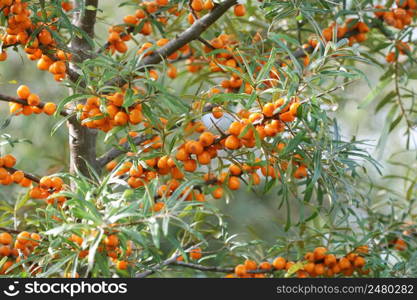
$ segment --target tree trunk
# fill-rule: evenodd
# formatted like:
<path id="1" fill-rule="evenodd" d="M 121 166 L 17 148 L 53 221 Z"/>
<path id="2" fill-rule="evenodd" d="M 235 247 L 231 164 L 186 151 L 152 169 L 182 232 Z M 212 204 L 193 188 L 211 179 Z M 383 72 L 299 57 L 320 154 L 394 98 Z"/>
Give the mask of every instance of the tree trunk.
<path id="1" fill-rule="evenodd" d="M 96 144 L 97 130 L 90 129 L 82 125 L 74 116 L 68 120 L 70 152 L 70 172 L 74 173 L 75 170 L 79 170 L 84 176 L 91 177 L 86 162 L 96 170 L 94 171 L 100 172 L 96 160 Z M 92 40 L 94 37 L 94 27 L 96 20 L 96 15 L 97 9 L 92 9 L 93 7 L 97 8 L 98 4 L 98 0 L 84 0 L 85 4 L 83 5 L 86 9 L 75 14 L 72 20 L 73 24 L 85 32 Z M 75 64 L 91 57 L 92 50 L 91 46 L 86 39 L 82 38 L 76 36 L 71 43 L 70 47 L 73 53 L 73 57 L 74 64 L 70 65 L 70 72 L 76 72 Z M 73 1 L 75 10 L 80 8 L 78 1 Z"/>

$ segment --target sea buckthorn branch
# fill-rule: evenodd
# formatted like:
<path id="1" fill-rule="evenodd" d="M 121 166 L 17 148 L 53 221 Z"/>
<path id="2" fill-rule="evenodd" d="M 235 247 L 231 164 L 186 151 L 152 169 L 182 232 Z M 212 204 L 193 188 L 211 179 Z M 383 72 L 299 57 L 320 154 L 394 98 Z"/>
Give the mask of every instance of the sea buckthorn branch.
<path id="1" fill-rule="evenodd" d="M 190 42 L 200 37 L 203 32 L 204 32 L 234 5 L 237 4 L 237 0 L 227 0 L 222 3 L 217 5 L 207 14 L 201 18 L 195 21 L 193 25 L 179 35 L 177 38 L 170 41 L 165 45 L 159 49 L 155 50 L 153 54 L 146 57 L 138 64 L 137 71 L 143 71 L 143 70 L 159 63 L 165 58 L 169 56 Z M 126 83 L 125 78 L 117 77 L 106 84 L 109 85 L 121 86 Z"/>
<path id="2" fill-rule="evenodd" d="M 217 49 L 208 42 L 208 41 L 201 37 L 199 37 L 196 39 L 212 50 L 213 50 Z"/>
<path id="3" fill-rule="evenodd" d="M 130 147 L 130 143 L 128 141 L 117 147 L 113 147 L 104 154 L 97 159 L 97 162 L 100 167 L 104 167 L 105 165 L 119 156 L 129 151 Z M 133 142 L 136 146 L 146 141 L 151 139 L 157 135 L 154 134 L 141 135 L 133 138 Z M 203 108 L 203 112 L 206 113 L 210 112 L 213 108 L 218 106 L 218 104 L 213 104 L 209 103 Z M 220 130 L 214 122 L 213 124 L 222 135 L 216 141 L 217 144 L 222 138 L 229 136 Z"/>
<path id="4" fill-rule="evenodd" d="M 28 102 L 24 99 L 19 98 L 15 97 L 7 96 L 9 95 L 0 94 L 0 101 L 17 103 L 23 106 L 28 106 Z M 61 116 L 65 117 L 69 116 L 70 113 L 68 111 L 64 110 L 63 109 L 60 113 Z M 41 109 L 44 109 L 46 103 L 44 102 L 39 102 L 39 104 L 35 105 L 37 107 Z"/>
<path id="5" fill-rule="evenodd" d="M 9 228 L 4 227 L 0 227 L 0 231 L 3 232 L 5 232 L 13 234 L 18 234 L 22 231 L 18 230 L 17 230 Z"/>
<path id="6" fill-rule="evenodd" d="M 189 263 L 182 261 L 177 261 L 177 260 L 171 265 L 175 266 L 179 266 L 194 269 L 202 271 L 216 272 L 223 273 L 232 273 L 234 272 L 234 268 L 232 267 L 225 267 L 211 266 L 207 266 L 193 263 Z"/>
<path id="7" fill-rule="evenodd" d="M 94 37 L 94 26 L 96 22 L 96 17 L 98 5 L 98 0 L 86 0 L 84 5 L 85 9 L 81 10 L 74 14 L 73 22 L 79 29 L 83 31 L 90 37 Z M 79 56 L 78 60 L 81 61 L 85 59 L 91 58 L 91 46 L 84 37 L 78 37 L 77 34 L 71 44 L 71 49 Z M 78 6 L 77 1 L 75 1 L 75 5 Z"/>
<path id="8" fill-rule="evenodd" d="M 107 152 L 101 156 L 97 159 L 97 164 L 101 167 L 103 167 L 108 163 L 119 156 L 127 152 L 130 148 L 130 142 L 126 142 L 118 147 L 111 148 L 111 149 Z M 133 138 L 133 143 L 136 145 L 140 144 L 148 140 L 152 139 L 155 135 L 148 135 L 144 134 Z"/>
<path id="9" fill-rule="evenodd" d="M 34 182 L 39 183 L 41 179 L 36 176 L 30 173 L 29 173 L 22 171 L 23 172 L 25 178 L 32 180 Z M 11 173 L 18 172 L 16 171 L 20 171 L 22 170 L 19 170 L 15 168 L 4 167 L 5 169 Z"/>
<path id="10" fill-rule="evenodd" d="M 410 129 L 413 127 L 413 123 L 410 119 L 408 114 L 404 106 L 403 99 L 402 101 L 399 83 L 399 66 L 398 62 L 395 62 L 394 69 L 394 77 L 395 87 L 397 98 L 397 102 L 400 108 L 402 116 L 403 116 L 406 122 L 407 128 Z"/>
<path id="11" fill-rule="evenodd" d="M 146 271 L 139 273 L 138 273 L 134 276 L 137 278 L 144 278 L 153 274 L 161 269 L 166 266 L 174 264 L 180 256 L 182 255 L 177 252 L 169 258 L 157 265 Z M 199 248 L 197 247 L 203 243 L 201 242 L 189 248 L 184 252 L 188 252 L 196 248 Z"/>
<path id="12" fill-rule="evenodd" d="M 86 176 L 90 177 L 90 172 L 87 163 L 93 167 L 98 172 L 100 169 L 97 164 L 96 155 L 96 143 L 97 131 L 86 127 L 81 124 L 75 116 L 68 119 L 68 123 L 70 147 L 70 172 L 74 173 L 76 169 Z M 75 10 L 79 9 L 78 13 L 73 14 L 72 23 L 83 31 L 93 40 L 96 20 L 96 16 L 98 8 L 98 0 L 86 0 L 82 7 L 80 1 L 74 1 Z M 77 74 L 76 65 L 86 59 L 92 58 L 92 46 L 84 36 L 76 37 L 71 42 L 70 47 L 71 51 L 77 54 L 72 61 L 76 64 L 70 64 L 70 80 L 75 83 L 79 84 L 80 75 Z"/>

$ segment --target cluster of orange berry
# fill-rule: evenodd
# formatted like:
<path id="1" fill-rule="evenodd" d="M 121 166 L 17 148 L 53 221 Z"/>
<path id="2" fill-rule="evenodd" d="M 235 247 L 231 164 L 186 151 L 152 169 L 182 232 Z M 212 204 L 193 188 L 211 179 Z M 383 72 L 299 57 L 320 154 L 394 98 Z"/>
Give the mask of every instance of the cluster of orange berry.
<path id="1" fill-rule="evenodd" d="M 64 0 L 61 2 L 61 6 L 63 10 L 67 12 L 72 10 L 73 9 L 73 5 L 71 1 L 65 0 Z"/>
<path id="2" fill-rule="evenodd" d="M 396 41 L 395 46 L 396 51 L 389 51 L 385 58 L 387 62 L 392 63 L 398 60 L 399 56 L 401 55 L 405 55 L 411 51 L 410 45 L 402 41 Z"/>
<path id="3" fill-rule="evenodd" d="M 202 258 L 202 249 L 198 247 L 194 248 L 189 251 L 188 250 L 189 256 L 189 258 L 193 260 L 200 260 L 198 259 Z M 177 259 L 177 261 L 184 261 L 184 256 L 179 256 Z"/>
<path id="4" fill-rule="evenodd" d="M 53 37 L 52 31 L 57 31 L 56 25 L 51 24 L 39 22 L 33 25 L 30 15 L 31 13 L 28 9 L 28 2 L 24 2 L 20 0 L 3 0 L 0 4 L 3 15 L 7 17 L 7 26 L 6 33 L 1 36 L 1 40 L 5 46 L 22 45 L 30 60 L 39 60 L 37 65 L 40 70 L 46 70 L 54 75 L 55 80 L 60 81 L 64 79 L 66 75 L 66 61 L 71 60 L 71 54 L 63 51 L 57 48 L 57 44 Z M 7 54 L 5 51 L 0 54 L 0 60 L 7 60 Z M 39 30 L 37 36 L 31 38 L 30 33 Z M 42 11 L 37 14 L 42 17 Z"/>
<path id="5" fill-rule="evenodd" d="M 191 3 L 191 7 L 197 17 L 200 17 L 201 14 L 205 12 L 207 12 L 213 9 L 214 8 L 214 4 L 212 0 L 204 0 L 206 1 L 200 0 L 192 0 Z M 193 24 L 196 21 L 194 16 L 193 13 L 190 12 L 187 17 L 189 24 Z"/>
<path id="6" fill-rule="evenodd" d="M 3 185 L 9 185 L 13 183 L 19 184 L 23 187 L 30 187 L 32 183 L 31 179 L 26 178 L 24 172 L 23 172 L 19 170 L 14 171 L 13 173 L 8 170 L 8 168 L 13 168 L 16 163 L 16 159 L 13 155 L 9 154 L 6 155 L 0 158 L 0 184 Z"/>
<path id="7" fill-rule="evenodd" d="M 107 50 L 112 54 L 116 52 L 125 53 L 128 49 L 126 42 L 131 39 L 131 33 L 134 31 L 135 27 L 141 27 L 139 32 L 143 35 L 150 35 L 152 32 L 152 18 L 155 18 L 159 22 L 163 24 L 167 24 L 168 18 L 162 15 L 163 11 L 159 9 L 166 6 L 169 4 L 169 0 L 157 0 L 155 1 L 142 1 L 140 4 L 141 8 L 137 9 L 134 15 L 128 15 L 123 18 L 124 26 L 114 26 L 109 29 L 108 44 Z M 177 10 L 178 6 L 174 5 L 165 11 L 178 17 L 179 13 Z"/>
<path id="8" fill-rule="evenodd" d="M 181 54 L 186 55 L 190 54 L 191 49 L 188 44 L 187 44 L 182 47 L 176 52 L 172 53 L 171 55 L 166 58 L 169 60 L 174 60 L 178 59 Z M 146 41 L 138 51 L 137 54 L 142 54 L 143 52 L 145 57 L 146 56 L 153 54 L 153 51 L 146 51 L 149 49 L 155 46 L 151 43 Z M 158 47 L 162 47 L 166 45 L 170 40 L 166 38 L 161 38 L 156 42 L 156 46 Z"/>
<path id="9" fill-rule="evenodd" d="M 123 91 L 100 97 L 92 97 L 88 98 L 85 104 L 77 104 L 77 110 L 79 113 L 79 118 L 83 121 L 82 124 L 87 127 L 99 129 L 105 132 L 109 131 L 115 126 L 122 126 L 128 124 L 137 125 L 143 121 L 143 117 L 141 105 L 140 103 L 131 105 L 129 108 L 125 109 L 123 107 L 125 100 L 125 91 Z M 106 102 L 106 112 L 102 112 L 100 109 L 101 100 Z"/>
<path id="10" fill-rule="evenodd" d="M 0 275 L 7 274 L 8 270 L 10 273 L 12 265 L 19 262 L 22 259 L 18 252 L 21 252 L 24 258 L 27 258 L 39 244 L 41 240 L 41 236 L 36 233 L 31 233 L 24 231 L 19 233 L 16 237 L 15 241 L 13 243 L 13 237 L 10 233 L 6 232 L 0 233 L 0 258 L 7 257 L 9 258 L 2 266 L 0 270 Z"/>
<path id="11" fill-rule="evenodd" d="M 286 104 L 282 98 L 272 103 L 267 103 L 263 108 L 261 113 L 242 111 L 238 113 L 242 120 L 231 123 L 226 136 L 216 135 L 209 131 L 199 122 L 192 122 L 186 125 L 185 131 L 189 134 L 196 132 L 200 134 L 197 140 L 188 140 L 178 146 L 174 158 L 168 155 L 156 157 L 146 160 L 144 165 L 139 164 L 135 165 L 131 161 L 126 162 L 117 170 L 116 175 L 121 176 L 128 174 L 127 182 L 131 188 L 138 188 L 160 175 L 168 175 L 172 178 L 158 188 L 158 197 L 169 196 L 177 189 L 184 176 L 183 170 L 187 172 L 195 172 L 199 166 L 209 165 L 213 159 L 218 156 L 218 151 L 223 149 L 236 150 L 243 146 L 250 147 L 255 147 L 255 130 L 260 139 L 271 137 L 284 130 L 284 123 L 294 121 L 300 103 L 298 97 L 294 97 Z M 226 184 L 232 191 L 240 188 L 242 175 L 248 176 L 252 184 L 260 184 L 260 178 L 256 171 L 260 169 L 263 175 L 275 178 L 280 177 L 279 171 L 274 168 L 274 159 L 270 157 L 269 164 L 263 165 L 261 159 L 256 160 L 257 165 L 251 166 L 245 163 L 241 164 L 235 163 L 229 166 L 229 172 L 223 172 L 217 177 L 210 173 L 204 174 L 204 180 L 214 199 L 222 198 L 224 193 L 222 185 Z M 296 154 L 292 163 L 296 166 L 293 176 L 298 179 L 307 177 L 307 168 L 301 156 Z M 146 147 L 143 152 L 160 149 L 162 145 L 160 138 L 156 136 L 140 145 Z M 188 190 L 184 191 L 182 195 L 186 192 L 186 200 L 204 201 L 206 196 L 197 189 L 192 191 Z M 117 161 L 112 161 L 106 165 L 107 171 L 112 171 L 117 165 Z M 281 151 L 285 147 L 285 143 L 278 143 L 276 152 Z M 223 112 L 219 109 L 213 112 L 215 117 L 221 117 Z M 281 161 L 281 169 L 286 170 L 289 162 Z M 129 136 L 136 137 L 138 132 L 129 132 Z M 126 142 L 128 138 L 123 138 L 118 142 L 122 144 Z M 159 209 L 163 209 L 163 204 L 157 204 Z M 135 153 L 128 153 L 128 156 L 135 156 Z"/>
<path id="12" fill-rule="evenodd" d="M 304 257 L 305 258 L 298 263 L 292 261 L 288 261 L 283 257 L 276 257 L 271 263 L 267 261 L 262 262 L 258 265 L 255 261 L 248 259 L 242 264 L 236 265 L 234 274 L 225 275 L 228 278 L 232 278 L 236 277 L 241 278 L 265 278 L 267 274 L 277 271 L 285 270 L 287 272 L 295 273 L 298 278 L 316 277 L 320 276 L 327 277 L 337 276 L 339 274 L 343 274 L 343 276 L 352 276 L 355 271 L 362 275 L 367 275 L 371 271 L 368 269 L 364 269 L 366 261 L 363 255 L 366 255 L 369 251 L 368 246 L 360 246 L 345 256 L 338 258 L 333 254 L 329 253 L 325 247 L 316 247 L 313 252 L 307 252 Z M 291 270 L 300 263 L 301 263 L 297 270 Z"/>
<path id="13" fill-rule="evenodd" d="M 45 176 L 40 179 L 39 185 L 31 189 L 29 194 L 31 198 L 36 199 L 45 199 L 47 204 L 53 204 L 57 203 L 61 206 L 66 200 L 66 198 L 62 196 L 58 197 L 52 197 L 50 196 L 63 190 L 64 184 L 63 180 L 59 177 L 49 177 Z"/>
<path id="14" fill-rule="evenodd" d="M 397 8 L 393 8 L 389 9 L 382 5 L 376 5 L 375 8 L 376 10 L 374 14 L 377 17 L 384 20 L 385 23 L 396 28 L 401 30 L 412 23 L 412 19 L 415 15 L 417 7 L 417 0 L 396 0 Z"/>
<path id="15" fill-rule="evenodd" d="M 396 238 L 389 244 L 392 244 L 396 250 L 400 251 L 404 251 L 406 250 L 408 246 L 406 241 L 404 239 L 400 238 Z"/>
<path id="16" fill-rule="evenodd" d="M 129 240 L 126 244 L 126 248 L 124 252 L 120 246 L 120 240 L 116 234 L 112 234 L 104 237 L 96 250 L 101 253 L 105 252 L 107 256 L 111 259 L 115 266 L 119 270 L 126 270 L 129 264 L 127 260 L 133 251 L 133 242 Z M 81 250 L 84 239 L 76 234 L 71 234 L 68 240 L 76 245 L 79 252 L 78 256 L 82 259 L 88 256 L 90 250 Z"/>
<path id="17" fill-rule="evenodd" d="M 191 7 L 198 18 L 203 13 L 211 10 L 214 8 L 214 4 L 212 0 L 192 0 L 191 3 Z M 234 7 L 234 12 L 235 16 L 240 17 L 244 16 L 246 13 L 246 9 L 244 5 L 242 4 L 236 4 Z M 193 24 L 195 22 L 195 18 L 193 14 L 194 13 L 189 13 L 188 18 L 188 20 L 189 24 Z"/>
<path id="18" fill-rule="evenodd" d="M 143 186 L 160 175 L 166 175 L 170 178 L 157 189 L 157 198 L 161 198 L 165 196 L 169 196 L 180 186 L 181 181 L 184 177 L 184 173 L 178 168 L 175 162 L 171 157 L 164 155 L 165 156 L 155 157 L 145 160 L 143 165 L 139 163 L 135 164 L 130 161 L 124 162 L 116 171 L 116 176 L 122 176 L 127 175 L 126 181 L 131 188 L 138 188 Z M 160 149 L 162 146 L 161 140 L 159 136 L 156 136 L 151 139 L 145 141 L 140 144 L 143 148 L 141 151 L 145 153 L 153 150 Z M 202 202 L 206 200 L 204 196 L 199 190 L 194 190 L 186 189 L 181 193 L 180 197 L 184 196 L 184 199 L 189 201 L 194 200 Z M 152 210 L 156 212 L 164 208 L 164 203 L 158 200 L 153 207 Z M 114 160 L 106 164 L 106 169 L 110 171 L 114 170 L 118 163 Z M 136 132 L 129 132 L 129 136 L 134 137 L 138 135 Z M 125 143 L 127 139 L 123 138 L 118 142 L 121 144 Z M 135 153 L 128 152 L 126 156 L 135 156 Z"/>
<path id="19" fill-rule="evenodd" d="M 10 109 L 10 114 L 17 115 L 23 114 L 23 115 L 27 116 L 33 113 L 38 114 L 43 112 L 48 115 L 54 114 L 56 110 L 56 104 L 51 102 L 41 103 L 40 97 L 36 94 L 31 92 L 29 88 L 25 85 L 21 85 L 17 90 L 17 94 L 20 99 L 26 101 L 27 105 L 22 104 L 13 102 L 9 102 Z"/>
<path id="20" fill-rule="evenodd" d="M 217 53 L 209 62 L 209 67 L 211 72 L 219 72 L 223 71 L 222 66 L 226 66 L 230 68 L 235 69 L 239 72 L 244 72 L 238 65 L 242 62 L 242 58 L 238 55 L 234 55 L 234 48 L 237 44 L 237 42 L 232 35 L 224 34 L 220 34 L 219 36 L 211 40 L 210 43 Z M 243 81 L 238 74 L 233 72 L 231 78 L 227 80 L 222 80 L 221 85 L 227 92 L 231 92 L 242 87 Z M 205 46 L 204 51 L 210 55 L 213 50 Z"/>
<path id="21" fill-rule="evenodd" d="M 341 39 L 347 37 L 348 37 L 349 41 L 349 45 L 353 45 L 355 43 L 359 43 L 364 42 L 367 38 L 366 33 L 368 33 L 370 29 L 366 23 L 362 22 L 357 19 L 347 19 L 344 26 L 337 26 L 337 39 Z M 333 24 L 323 30 L 322 33 L 326 41 L 329 41 L 333 39 L 333 33 L 335 28 L 335 24 Z"/>
<path id="22" fill-rule="evenodd" d="M 282 97 L 273 103 L 268 103 L 262 108 L 262 112 L 251 112 L 244 110 L 238 113 L 242 120 L 232 122 L 229 127 L 228 132 L 229 133 L 228 137 L 224 139 L 224 146 L 230 150 L 235 150 L 240 148 L 243 146 L 250 148 L 255 147 L 255 134 L 254 129 L 261 140 L 265 139 L 267 137 L 273 137 L 278 133 L 284 131 L 286 122 L 290 122 L 294 121 L 300 104 L 298 98 L 294 97 L 290 102 L 290 103 L 284 106 L 285 101 Z"/>

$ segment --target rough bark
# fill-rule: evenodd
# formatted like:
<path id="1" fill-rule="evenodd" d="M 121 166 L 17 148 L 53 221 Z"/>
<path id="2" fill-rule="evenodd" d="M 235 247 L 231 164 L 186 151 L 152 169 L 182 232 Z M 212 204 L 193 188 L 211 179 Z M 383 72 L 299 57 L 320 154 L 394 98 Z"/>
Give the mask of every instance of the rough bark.
<path id="1" fill-rule="evenodd" d="M 68 120 L 70 150 L 70 171 L 72 174 L 75 170 L 79 170 L 84 175 L 90 177 L 90 173 L 87 166 L 86 162 L 90 165 L 97 171 L 99 170 L 96 160 L 96 144 L 97 130 L 90 129 L 81 125 L 75 117 L 73 117 Z M 90 38 L 94 38 L 94 27 L 96 20 L 97 9 L 86 9 L 83 11 L 81 10 L 74 14 L 73 20 L 73 24 L 86 33 Z M 70 67 L 71 71 L 75 72 L 75 64 L 89 58 L 93 49 L 91 47 L 87 40 L 81 37 L 75 37 L 72 41 L 70 46 L 74 55 L 74 63 Z M 98 4 L 98 0 L 86 0 L 84 6 L 89 8 L 93 7 L 97 8 Z M 79 10 L 79 3 L 74 0 L 74 8 Z"/>

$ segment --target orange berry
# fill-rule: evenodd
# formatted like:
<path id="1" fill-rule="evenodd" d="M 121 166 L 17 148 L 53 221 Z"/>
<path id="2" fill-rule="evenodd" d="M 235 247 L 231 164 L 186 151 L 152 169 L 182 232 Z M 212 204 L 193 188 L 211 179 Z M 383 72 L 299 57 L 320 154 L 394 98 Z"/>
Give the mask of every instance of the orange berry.
<path id="1" fill-rule="evenodd" d="M 39 234 L 35 233 L 31 233 L 30 238 L 33 240 L 31 241 L 30 241 L 33 246 L 37 246 L 39 245 L 39 241 L 41 241 L 41 236 Z"/>
<path id="2" fill-rule="evenodd" d="M 117 236 L 115 235 L 111 235 L 107 236 L 104 240 L 104 244 L 107 246 L 112 247 L 117 247 L 119 244 L 119 240 Z"/>
<path id="3" fill-rule="evenodd" d="M 202 153 L 204 150 L 203 146 L 200 142 L 196 141 L 189 141 L 188 143 L 187 141 L 185 148 L 186 146 L 186 151 L 189 153 L 198 155 Z"/>
<path id="4" fill-rule="evenodd" d="M 262 113 L 267 117 L 272 117 L 273 115 L 273 113 L 275 109 L 275 105 L 272 103 L 268 103 L 263 106 Z"/>
<path id="5" fill-rule="evenodd" d="M 204 9 L 206 10 L 210 10 L 214 8 L 214 4 L 212 0 L 206 0 L 204 3 Z"/>
<path id="6" fill-rule="evenodd" d="M 13 155 L 9 154 L 8 154 L 3 157 L 3 165 L 6 167 L 10 168 L 14 167 L 14 166 L 16 163 L 16 159 Z"/>
<path id="7" fill-rule="evenodd" d="M 394 52 L 389 52 L 386 56 L 386 61 L 389 63 L 391 63 L 395 61 L 397 57 L 396 58 L 396 53 Z"/>
<path id="8" fill-rule="evenodd" d="M 62 74 L 66 72 L 66 66 L 64 62 L 62 61 L 57 61 L 53 63 L 52 63 L 49 68 L 49 72 L 53 74 Z"/>
<path id="9" fill-rule="evenodd" d="M 268 262 L 261 262 L 259 265 L 259 269 L 264 270 L 268 270 L 272 269 L 272 265 Z"/>
<path id="10" fill-rule="evenodd" d="M 395 249 L 401 251 L 403 251 L 407 249 L 407 243 L 402 239 L 397 239 L 394 244 L 395 244 Z"/>
<path id="11" fill-rule="evenodd" d="M 201 144 L 203 147 L 207 147 L 213 144 L 214 140 L 215 140 L 215 136 L 210 132 L 206 131 L 207 132 L 204 132 L 200 135 L 199 140 Z"/>
<path id="12" fill-rule="evenodd" d="M 137 177 L 130 177 L 127 182 L 131 188 L 135 189 L 140 187 L 144 185 L 144 183 L 142 179 Z"/>
<path id="13" fill-rule="evenodd" d="M 19 243 L 24 244 L 28 243 L 30 238 L 30 233 L 25 231 L 23 231 L 18 234 L 16 238 Z"/>
<path id="14" fill-rule="evenodd" d="M 217 119 L 221 118 L 223 115 L 223 111 L 221 107 L 217 106 L 218 107 L 214 107 L 212 110 L 213 117 Z"/>
<path id="15" fill-rule="evenodd" d="M 232 135 L 231 135 L 227 137 L 225 141 L 225 147 L 231 150 L 235 150 L 241 147 L 241 145 L 240 141 L 236 136 Z"/>
<path id="16" fill-rule="evenodd" d="M 62 3 L 61 1 L 61 6 L 63 10 L 68 11 L 72 10 L 73 8 L 73 4 L 69 1 L 63 1 Z"/>
<path id="17" fill-rule="evenodd" d="M 299 166 L 296 170 L 295 169 L 294 176 L 295 178 L 300 179 L 306 177 L 308 175 L 306 166 L 304 165 Z"/>
<path id="18" fill-rule="evenodd" d="M 23 99 L 27 99 L 30 95 L 30 91 L 29 87 L 28 87 L 25 85 L 21 85 L 17 90 L 17 94 L 19 98 Z"/>
<path id="19" fill-rule="evenodd" d="M 197 260 L 201 258 L 202 256 L 202 252 L 201 248 L 195 248 L 190 251 L 190 258 L 194 260 Z"/>
<path id="20" fill-rule="evenodd" d="M 354 267 L 359 268 L 363 268 L 361 267 L 365 266 L 366 262 L 364 258 L 360 256 L 359 256 L 357 257 L 356 257 L 353 263 Z"/>
<path id="21" fill-rule="evenodd" d="M 72 234 L 69 239 L 71 241 L 74 243 L 78 244 L 80 247 L 83 241 L 83 238 L 75 234 Z"/>
<path id="22" fill-rule="evenodd" d="M 204 6 L 203 1 L 201 0 L 192 0 L 191 5 L 192 9 L 196 11 L 200 11 L 203 10 Z"/>
<path id="23" fill-rule="evenodd" d="M 221 187 L 216 188 L 215 190 L 213 190 L 212 194 L 213 198 L 218 199 L 222 198 L 223 196 L 223 188 Z"/>
<path id="24" fill-rule="evenodd" d="M 209 152 L 207 151 L 203 151 L 202 153 L 197 156 L 197 159 L 199 163 L 203 165 L 207 165 L 209 164 L 211 160 L 211 156 Z"/>
<path id="25" fill-rule="evenodd" d="M 314 262 L 308 262 L 308 263 L 304 265 L 303 269 L 311 275 L 313 275 L 314 274 L 315 264 Z"/>
<path id="26" fill-rule="evenodd" d="M 6 51 L 0 51 L 0 61 L 4 61 L 6 60 L 8 56 Z"/>
<path id="27" fill-rule="evenodd" d="M 43 112 L 48 115 L 51 115 L 55 113 L 56 109 L 56 104 L 51 102 L 47 102 L 47 104 L 46 102 L 43 108 Z"/>
<path id="28" fill-rule="evenodd" d="M 114 120 L 115 124 L 121 126 L 127 124 L 129 117 L 126 112 L 120 111 L 115 115 Z"/>
<path id="29" fill-rule="evenodd" d="M 247 259 L 248 260 L 245 260 L 244 264 L 246 268 L 246 270 L 256 270 L 257 268 L 257 263 L 255 261 Z"/>
<path id="30" fill-rule="evenodd" d="M 116 265 L 116 268 L 119 270 L 126 270 L 128 267 L 128 263 L 126 261 L 122 260 L 120 261 L 118 261 Z"/>
<path id="31" fill-rule="evenodd" d="M 243 172 L 242 171 L 240 167 L 236 165 L 231 165 L 229 168 L 230 171 L 232 175 L 238 176 L 239 175 Z"/>
<path id="32" fill-rule="evenodd" d="M 156 203 L 155 203 L 152 210 L 155 212 L 159 212 L 161 210 L 165 207 L 165 203 L 163 202 L 158 202 Z"/>
<path id="33" fill-rule="evenodd" d="M 6 245 L 10 245 L 11 244 L 13 239 L 11 235 L 9 233 L 5 232 L 1 233 L 0 234 L 0 244 Z"/>
<path id="34" fill-rule="evenodd" d="M 106 164 L 106 170 L 110 172 L 111 171 L 117 166 L 117 162 L 114 160 L 110 161 L 110 162 Z"/>
<path id="35" fill-rule="evenodd" d="M 247 272 L 245 265 L 241 264 L 240 264 L 235 267 L 234 271 L 237 276 L 244 276 L 248 273 Z"/>
<path id="36" fill-rule="evenodd" d="M 244 5 L 242 4 L 238 4 L 234 6 L 234 14 L 239 17 L 244 16 L 246 13 L 246 9 Z"/>
<path id="37" fill-rule="evenodd" d="M 234 176 L 230 176 L 229 179 L 228 183 L 228 187 L 232 190 L 236 190 L 240 188 L 240 182 L 239 178 Z"/>
<path id="38" fill-rule="evenodd" d="M 20 183 L 24 178 L 24 173 L 21 171 L 15 171 L 12 175 L 12 180 L 16 183 Z"/>
<path id="39" fill-rule="evenodd" d="M 168 77 L 172 78 L 173 79 L 177 77 L 177 68 L 173 65 L 169 65 L 167 72 Z"/>
<path id="40" fill-rule="evenodd" d="M 294 266 L 295 263 L 292 261 L 288 261 L 285 266 L 285 268 L 287 271 L 293 266 Z"/>
<path id="41" fill-rule="evenodd" d="M 233 135 L 237 136 L 239 135 L 241 131 L 243 126 L 244 125 L 239 122 L 235 121 L 234 122 L 233 121 L 229 127 L 228 132 Z"/>
<path id="42" fill-rule="evenodd" d="M 337 261 L 336 256 L 332 254 L 329 254 L 325 256 L 324 264 L 327 266 L 331 266 L 335 265 Z"/>
<path id="43" fill-rule="evenodd" d="M 338 264 L 340 269 L 343 270 L 345 270 L 351 268 L 351 262 L 346 258 L 344 257 L 340 259 Z"/>
<path id="44" fill-rule="evenodd" d="M 8 256 L 11 254 L 11 250 L 9 246 L 3 246 L 5 245 L 1 246 L 0 247 L 0 257 L 3 256 L 3 257 Z"/>
<path id="45" fill-rule="evenodd" d="M 314 270 L 315 275 L 320 276 L 324 274 L 325 273 L 325 269 L 323 264 L 316 264 Z"/>
<path id="46" fill-rule="evenodd" d="M 317 247 L 316 249 L 315 247 L 313 254 L 314 252 L 314 257 L 315 261 L 323 260 L 325 257 L 327 250 L 325 247 Z"/>
<path id="47" fill-rule="evenodd" d="M 39 96 L 36 94 L 30 94 L 28 98 L 27 99 L 28 104 L 32 106 L 36 106 L 40 104 L 41 101 Z"/>
<path id="48" fill-rule="evenodd" d="M 286 264 L 286 260 L 282 257 L 278 257 L 276 258 L 275 258 L 272 264 L 275 269 L 280 270 L 285 268 Z"/>
<path id="49" fill-rule="evenodd" d="M 123 22 L 130 25 L 137 25 L 138 21 L 136 17 L 137 16 L 132 15 L 128 15 L 123 18 Z"/>
<path id="50" fill-rule="evenodd" d="M 183 162 L 184 166 L 184 170 L 188 172 L 193 172 L 197 169 L 197 165 L 196 161 L 192 159 L 189 159 Z"/>
<path id="51" fill-rule="evenodd" d="M 42 29 L 38 35 L 38 39 L 40 43 L 44 45 L 48 45 L 52 43 L 53 41 L 52 35 L 51 34 L 46 28 Z"/>

